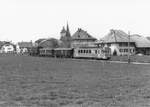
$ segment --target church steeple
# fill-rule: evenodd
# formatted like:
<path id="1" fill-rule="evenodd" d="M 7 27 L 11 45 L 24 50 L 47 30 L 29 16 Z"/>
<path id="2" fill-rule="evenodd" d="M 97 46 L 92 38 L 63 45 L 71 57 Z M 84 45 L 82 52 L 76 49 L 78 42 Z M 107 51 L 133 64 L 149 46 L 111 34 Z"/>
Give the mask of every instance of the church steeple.
<path id="1" fill-rule="evenodd" d="M 66 35 L 67 37 L 71 37 L 70 30 L 69 29 L 68 20 L 67 22 Z"/>
<path id="2" fill-rule="evenodd" d="M 61 35 L 60 40 L 62 41 L 63 45 L 62 47 L 69 48 L 70 48 L 71 44 L 71 36 L 68 23 L 67 21 L 67 23 L 66 30 L 64 26 L 60 33 Z"/>

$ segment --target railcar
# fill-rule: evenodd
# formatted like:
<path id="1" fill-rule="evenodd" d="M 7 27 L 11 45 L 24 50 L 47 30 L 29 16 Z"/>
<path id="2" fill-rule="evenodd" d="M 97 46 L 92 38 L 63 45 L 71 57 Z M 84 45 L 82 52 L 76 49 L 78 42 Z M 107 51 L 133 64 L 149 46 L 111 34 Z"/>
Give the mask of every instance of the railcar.
<path id="1" fill-rule="evenodd" d="M 29 55 L 34 56 L 38 56 L 39 54 L 39 47 L 32 47 L 29 51 Z"/>
<path id="2" fill-rule="evenodd" d="M 110 48 L 106 47 L 100 48 L 102 47 L 81 47 L 79 48 L 75 48 L 74 51 L 73 57 L 76 58 L 83 58 L 98 59 L 110 59 Z"/>
<path id="3" fill-rule="evenodd" d="M 111 49 L 107 47 L 82 47 L 78 48 L 33 48 L 31 53 L 30 54 L 30 55 L 34 55 L 45 56 L 52 57 L 67 58 L 83 58 L 98 59 L 110 59 L 111 52 L 110 51 Z"/>
<path id="4" fill-rule="evenodd" d="M 42 48 L 40 49 L 39 50 L 39 55 L 42 56 L 48 56 L 53 57 L 54 55 L 54 49 L 52 48 Z"/>
<path id="5" fill-rule="evenodd" d="M 54 50 L 54 55 L 55 57 L 68 58 L 72 58 L 73 56 L 73 51 L 74 53 L 73 48 L 57 48 L 55 49 Z"/>

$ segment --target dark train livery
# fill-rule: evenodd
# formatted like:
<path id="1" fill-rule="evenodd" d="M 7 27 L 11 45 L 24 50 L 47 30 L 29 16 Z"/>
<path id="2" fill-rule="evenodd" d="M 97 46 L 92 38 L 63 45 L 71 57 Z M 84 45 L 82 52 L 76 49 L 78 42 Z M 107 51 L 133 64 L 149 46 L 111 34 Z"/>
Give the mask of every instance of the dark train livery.
<path id="1" fill-rule="evenodd" d="M 106 47 L 88 47 L 72 48 L 43 48 L 33 47 L 30 52 L 30 55 L 37 56 L 44 56 L 51 57 L 66 58 L 82 58 L 97 59 L 110 59 L 111 55 L 110 50 L 110 48 Z"/>

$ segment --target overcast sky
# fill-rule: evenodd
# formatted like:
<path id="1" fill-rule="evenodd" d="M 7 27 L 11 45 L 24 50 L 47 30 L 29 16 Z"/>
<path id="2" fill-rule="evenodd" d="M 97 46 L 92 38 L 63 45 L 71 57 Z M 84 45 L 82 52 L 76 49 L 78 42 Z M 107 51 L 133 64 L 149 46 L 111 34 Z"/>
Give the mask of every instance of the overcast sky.
<path id="1" fill-rule="evenodd" d="M 68 21 L 71 33 L 72 35 L 78 28 L 82 28 L 88 32 L 93 36 L 99 39 L 108 33 L 110 29 L 120 29 L 126 32 L 130 31 L 132 35 L 133 34 L 140 34 L 144 36 L 150 36 L 150 0 L 0 0 L 0 40 L 11 40 L 15 42 L 20 41 L 28 41 L 32 40 L 34 41 L 39 38 L 45 38 L 52 37 L 59 38 L 62 27 L 66 25 L 67 21 Z"/>

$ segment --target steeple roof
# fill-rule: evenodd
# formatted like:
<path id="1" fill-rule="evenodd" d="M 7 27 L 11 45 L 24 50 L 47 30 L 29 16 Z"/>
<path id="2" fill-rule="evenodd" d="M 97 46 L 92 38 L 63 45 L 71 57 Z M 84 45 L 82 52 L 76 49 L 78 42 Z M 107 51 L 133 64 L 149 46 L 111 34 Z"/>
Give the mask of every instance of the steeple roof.
<path id="1" fill-rule="evenodd" d="M 60 33 L 66 33 L 66 31 L 63 25 L 63 28 Z"/>
<path id="2" fill-rule="evenodd" d="M 67 24 L 67 29 L 66 27 L 67 31 L 66 29 L 66 35 L 67 37 L 71 37 L 70 31 L 69 28 L 68 21 Z"/>

